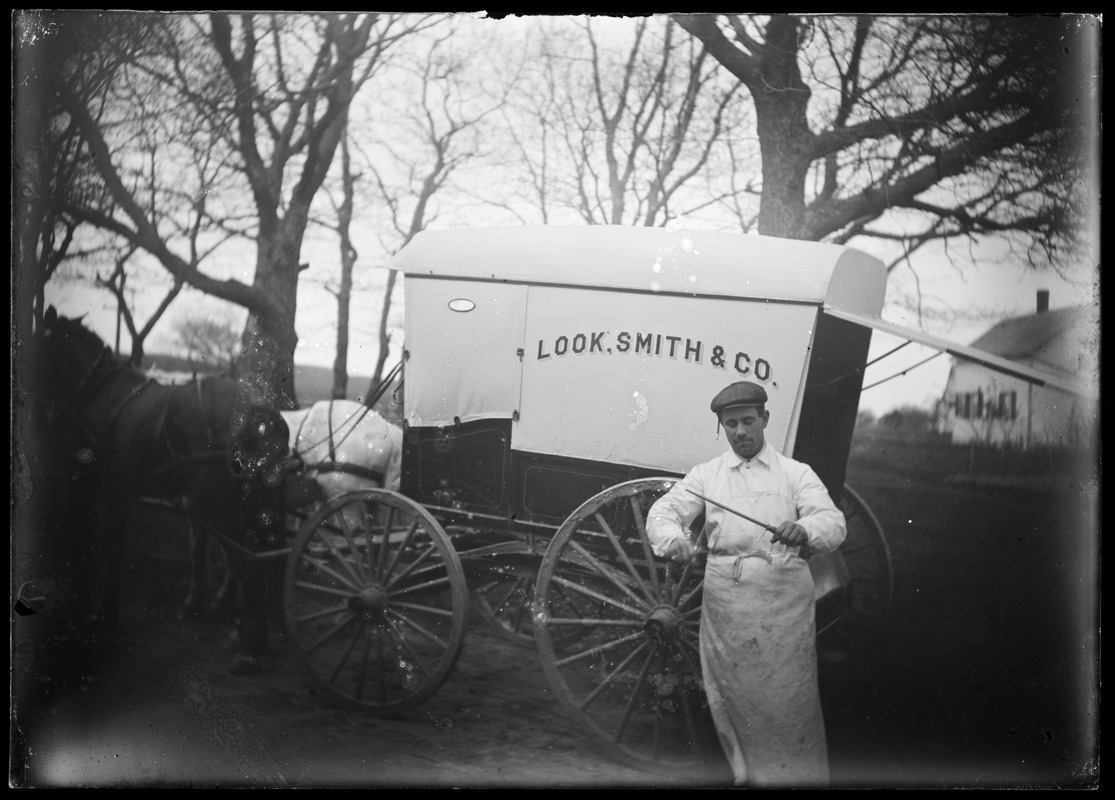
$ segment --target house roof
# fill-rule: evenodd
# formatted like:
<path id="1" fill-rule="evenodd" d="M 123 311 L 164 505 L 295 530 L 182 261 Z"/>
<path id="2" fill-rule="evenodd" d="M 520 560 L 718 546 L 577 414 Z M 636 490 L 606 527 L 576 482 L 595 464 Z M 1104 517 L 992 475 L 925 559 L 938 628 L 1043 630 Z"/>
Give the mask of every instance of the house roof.
<path id="1" fill-rule="evenodd" d="M 1086 309 L 1078 305 L 1002 320 L 987 332 L 971 343 L 971 347 L 1009 359 L 1021 359 L 1034 355 L 1057 336 L 1076 324 L 1085 320 Z"/>

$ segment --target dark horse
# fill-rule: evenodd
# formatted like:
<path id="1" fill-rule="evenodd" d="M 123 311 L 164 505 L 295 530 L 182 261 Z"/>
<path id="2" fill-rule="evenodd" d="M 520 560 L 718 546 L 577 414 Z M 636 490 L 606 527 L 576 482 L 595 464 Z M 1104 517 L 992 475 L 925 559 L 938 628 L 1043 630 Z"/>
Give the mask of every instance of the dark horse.
<path id="1" fill-rule="evenodd" d="M 199 535 L 191 537 L 190 590 L 185 604 L 189 610 L 200 605 L 206 576 L 197 547 L 212 533 L 221 540 L 239 584 L 238 632 L 242 651 L 233 662 L 233 671 L 256 670 L 268 640 L 266 605 L 269 592 L 277 595 L 274 573 L 254 557 L 258 551 L 280 547 L 284 476 L 289 469 L 289 430 L 276 409 L 246 403 L 235 380 L 208 376 L 183 385 L 161 385 L 114 355 L 104 342 L 78 320 L 61 317 L 51 307 L 33 341 L 35 389 L 47 412 L 49 437 L 63 461 L 70 458 L 73 475 L 89 482 L 98 508 L 79 511 L 73 519 L 96 528 L 87 532 L 103 551 L 96 554 L 106 573 L 97 616 L 107 623 L 116 622 L 122 542 L 130 506 L 137 498 L 156 498 L 183 512 Z M 228 584 L 218 592 L 218 602 L 231 594 Z"/>

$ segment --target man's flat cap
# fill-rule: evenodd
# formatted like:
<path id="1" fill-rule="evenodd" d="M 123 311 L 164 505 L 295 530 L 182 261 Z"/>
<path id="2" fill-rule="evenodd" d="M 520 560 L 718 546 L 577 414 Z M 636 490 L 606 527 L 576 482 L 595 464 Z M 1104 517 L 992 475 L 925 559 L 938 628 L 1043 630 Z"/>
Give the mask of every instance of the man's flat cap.
<path id="1" fill-rule="evenodd" d="M 765 389 L 756 383 L 745 381 L 740 381 L 727 386 L 714 397 L 711 403 L 711 410 L 718 415 L 724 409 L 737 406 L 756 406 L 765 404 L 768 398 Z"/>

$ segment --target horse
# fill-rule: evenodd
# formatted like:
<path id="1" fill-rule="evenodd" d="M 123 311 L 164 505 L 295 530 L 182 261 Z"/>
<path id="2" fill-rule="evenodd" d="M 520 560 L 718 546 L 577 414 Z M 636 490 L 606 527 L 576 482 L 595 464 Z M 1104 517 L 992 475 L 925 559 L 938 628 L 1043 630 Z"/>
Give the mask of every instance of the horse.
<path id="1" fill-rule="evenodd" d="M 131 503 L 140 498 L 158 497 L 183 511 L 195 529 L 215 534 L 224 542 L 242 582 L 237 626 L 242 649 L 229 668 L 236 673 L 257 670 L 267 646 L 266 598 L 269 591 L 267 573 L 251 557 L 251 548 L 274 533 L 274 505 L 281 504 L 285 482 L 301 485 L 289 458 L 289 429 L 277 410 L 247 402 L 234 379 L 204 376 L 188 384 L 166 386 L 119 358 L 78 319 L 62 318 L 51 306 L 32 340 L 34 392 L 45 409 L 53 446 L 73 478 L 90 487 L 98 508 L 74 509 L 74 524 L 87 527 L 90 540 L 100 542 L 107 577 L 97 617 L 111 627 L 118 613 L 120 556 Z M 190 596 L 196 595 L 192 571 Z"/>
<path id="2" fill-rule="evenodd" d="M 348 492 L 380 487 L 395 491 L 399 488 L 401 473 L 402 429 L 366 405 L 348 400 L 329 400 L 318 402 L 304 409 L 280 411 L 290 430 L 290 450 L 304 464 L 305 474 L 315 477 L 327 500 Z"/>
<path id="3" fill-rule="evenodd" d="M 303 478 L 317 483 L 319 496 L 308 502 L 294 502 L 286 505 L 299 507 L 333 499 L 346 493 L 381 487 L 398 491 L 401 476 L 402 428 L 390 422 L 369 406 L 350 400 L 338 399 L 319 401 L 305 408 L 279 411 L 289 431 L 288 445 L 292 459 L 298 464 Z M 203 607 L 202 598 L 212 584 L 220 586 L 208 608 L 213 610 L 225 605 L 226 597 L 234 592 L 239 579 L 234 562 L 228 558 L 228 548 L 217 542 L 218 547 L 212 558 L 208 550 L 212 542 L 203 529 L 196 529 L 192 538 L 190 551 L 191 589 L 191 608 Z M 345 508 L 340 512 L 347 517 L 357 514 L 358 510 Z M 218 566 L 213 576 L 208 572 L 215 559 Z M 279 543 L 273 538 L 267 544 L 275 548 Z M 357 518 L 350 518 L 354 526 L 360 522 Z"/>

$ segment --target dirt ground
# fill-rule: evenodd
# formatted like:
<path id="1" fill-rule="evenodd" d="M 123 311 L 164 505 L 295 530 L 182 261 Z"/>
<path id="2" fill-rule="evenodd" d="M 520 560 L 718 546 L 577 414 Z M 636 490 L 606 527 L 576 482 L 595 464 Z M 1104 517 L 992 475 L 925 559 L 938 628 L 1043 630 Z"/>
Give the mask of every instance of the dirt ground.
<path id="1" fill-rule="evenodd" d="M 552 695 L 536 654 L 504 642 L 474 613 L 460 660 L 450 678 L 425 706 L 398 719 L 380 719 L 334 706 L 313 688 L 282 640 L 276 641 L 262 675 L 249 678 L 227 674 L 229 624 L 179 616 L 183 544 L 174 532 L 132 533 L 127 565 L 131 579 L 123 623 L 84 673 L 43 693 L 14 727 L 10 784 L 14 786 L 573 787 L 727 787 L 722 771 L 661 777 L 625 767 L 606 757 Z M 821 673 L 834 787 L 1097 787 L 1098 667 L 1097 498 L 1094 486 L 1067 476 L 1004 487 L 894 469 L 861 452 L 853 455 L 849 479 L 881 520 L 891 546 L 895 584 L 893 612 L 878 644 Z"/>

